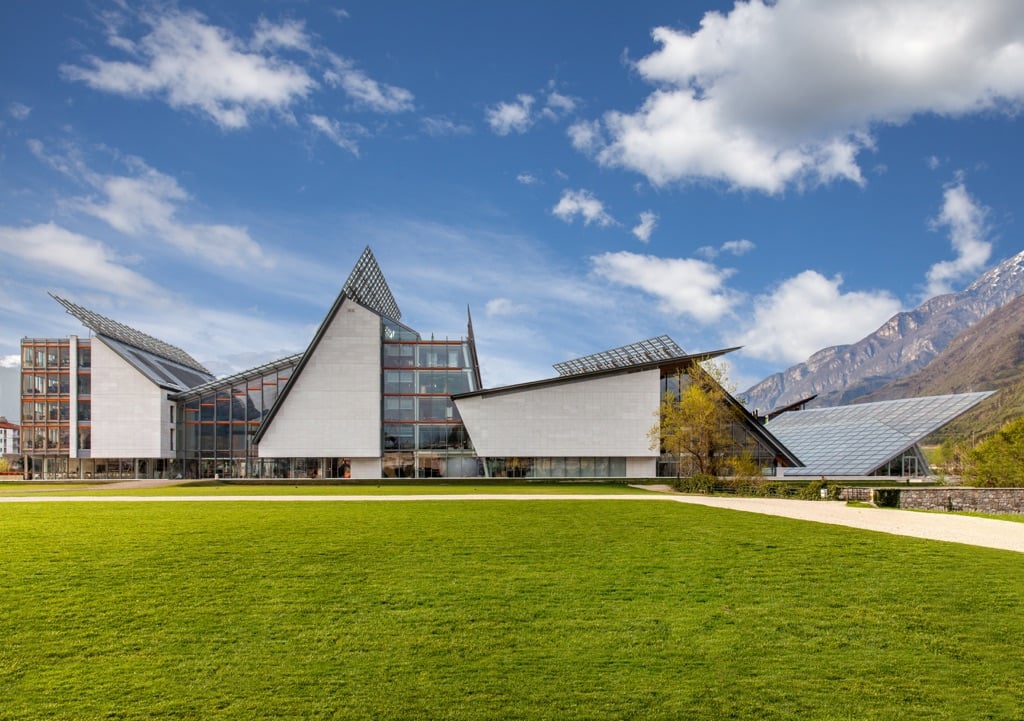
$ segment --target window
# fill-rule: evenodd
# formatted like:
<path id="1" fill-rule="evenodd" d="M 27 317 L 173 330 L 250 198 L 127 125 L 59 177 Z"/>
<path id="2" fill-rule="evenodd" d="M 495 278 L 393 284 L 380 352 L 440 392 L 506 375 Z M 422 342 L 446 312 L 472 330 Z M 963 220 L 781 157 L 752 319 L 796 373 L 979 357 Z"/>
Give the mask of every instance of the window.
<path id="1" fill-rule="evenodd" d="M 174 452 L 175 448 L 175 430 L 170 428 L 169 433 L 169 450 Z M 172 410 L 173 413 L 173 407 Z"/>
<path id="2" fill-rule="evenodd" d="M 169 408 L 169 422 L 174 425 L 175 422 L 175 406 L 171 405 Z M 172 444 L 172 451 L 173 449 L 173 442 Z"/>

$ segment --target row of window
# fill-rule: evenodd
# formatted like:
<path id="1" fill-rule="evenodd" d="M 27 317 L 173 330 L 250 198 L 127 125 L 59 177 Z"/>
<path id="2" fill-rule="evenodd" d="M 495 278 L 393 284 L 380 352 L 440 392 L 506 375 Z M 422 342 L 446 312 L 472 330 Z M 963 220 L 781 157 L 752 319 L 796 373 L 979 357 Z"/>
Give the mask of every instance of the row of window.
<path id="1" fill-rule="evenodd" d="M 22 423 L 43 422 L 67 422 L 70 418 L 70 403 L 66 400 L 50 400 L 46 401 L 27 401 L 22 404 Z M 77 404 L 77 421 L 91 421 L 91 403 L 86 399 L 80 399 Z"/>
<path id="2" fill-rule="evenodd" d="M 65 369 L 70 367 L 71 361 L 71 350 L 69 345 L 23 345 L 22 368 L 47 369 Z M 77 363 L 77 368 L 89 368 L 91 364 L 91 348 L 87 345 L 79 345 Z"/>
<path id="3" fill-rule="evenodd" d="M 485 458 L 488 475 L 492 477 L 528 478 L 621 478 L 626 476 L 626 459 L 613 457 L 514 457 L 510 458 Z"/>
<path id="4" fill-rule="evenodd" d="M 68 451 L 70 447 L 71 429 L 67 426 L 33 426 L 25 425 L 22 429 L 21 446 L 23 451 Z M 91 430 L 89 426 L 80 426 L 75 429 L 77 436 L 77 448 L 81 450 L 89 450 L 91 446 Z"/>
<path id="5" fill-rule="evenodd" d="M 472 371 L 467 369 L 456 371 L 452 370 L 442 371 L 418 370 L 384 370 L 384 395 L 403 395 L 422 394 L 449 395 L 468 392 L 473 389 Z"/>
<path id="6" fill-rule="evenodd" d="M 22 373 L 22 395 L 70 395 L 70 373 Z M 91 376 L 87 373 L 77 375 L 77 392 L 79 396 L 86 396 L 91 394 Z"/>
<path id="7" fill-rule="evenodd" d="M 465 344 L 461 342 L 418 344 L 385 342 L 383 346 L 383 368 L 466 368 L 470 365 L 468 361 L 468 350 Z"/>

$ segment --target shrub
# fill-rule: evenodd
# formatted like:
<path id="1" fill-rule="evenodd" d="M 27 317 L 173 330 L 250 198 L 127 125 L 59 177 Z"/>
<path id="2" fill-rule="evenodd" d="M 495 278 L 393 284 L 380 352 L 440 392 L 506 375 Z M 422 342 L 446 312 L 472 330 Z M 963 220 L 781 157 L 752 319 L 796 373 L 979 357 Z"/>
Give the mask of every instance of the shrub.
<path id="1" fill-rule="evenodd" d="M 1006 424 L 992 436 L 979 443 L 967 456 L 963 474 L 964 482 L 971 485 L 986 487 L 1024 487 L 1024 416 Z"/>

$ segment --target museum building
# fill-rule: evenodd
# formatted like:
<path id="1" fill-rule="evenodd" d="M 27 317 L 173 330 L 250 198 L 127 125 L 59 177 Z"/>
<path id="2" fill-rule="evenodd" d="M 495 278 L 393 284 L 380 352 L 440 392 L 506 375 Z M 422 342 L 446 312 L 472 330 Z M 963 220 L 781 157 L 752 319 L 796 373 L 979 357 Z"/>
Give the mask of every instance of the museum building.
<path id="1" fill-rule="evenodd" d="M 556 364 L 557 377 L 499 388 L 483 388 L 469 311 L 465 338 L 454 340 L 427 339 L 401 322 L 401 312 L 372 253 L 367 246 L 305 351 L 219 380 L 187 352 L 57 296 L 51 296 L 88 329 L 88 337 L 26 338 L 22 341 L 22 451 L 26 472 L 38 478 L 99 479 L 168 478 L 448 478 L 481 477 L 564 478 L 648 478 L 677 471 L 650 437 L 665 392 L 680 393 L 695 365 L 733 349 L 686 355 L 667 335 Z M 756 461 L 767 475 L 802 463 L 735 399 L 724 394 L 731 411 L 732 454 L 744 454 Z"/>

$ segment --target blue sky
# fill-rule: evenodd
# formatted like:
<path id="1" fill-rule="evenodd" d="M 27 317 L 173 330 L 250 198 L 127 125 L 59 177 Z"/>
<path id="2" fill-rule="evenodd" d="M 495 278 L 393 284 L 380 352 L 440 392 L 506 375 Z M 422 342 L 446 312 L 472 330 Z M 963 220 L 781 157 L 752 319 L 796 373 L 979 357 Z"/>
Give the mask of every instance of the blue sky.
<path id="1" fill-rule="evenodd" d="M 83 332 L 46 293 L 51 291 L 188 350 L 219 375 L 303 350 L 364 246 L 371 245 L 410 326 L 428 335 L 460 337 L 469 305 L 488 386 L 551 376 L 554 362 L 667 333 L 689 352 L 742 344 L 731 357 L 731 379 L 741 389 L 830 345 L 852 342 L 931 295 L 960 289 L 994 263 L 1021 250 L 1019 211 L 1024 163 L 1024 6 L 1017 0 L 828 0 L 778 3 L 438 2 L 4 3 L 0 17 L 0 359 L 15 364 L 20 338 Z"/>

